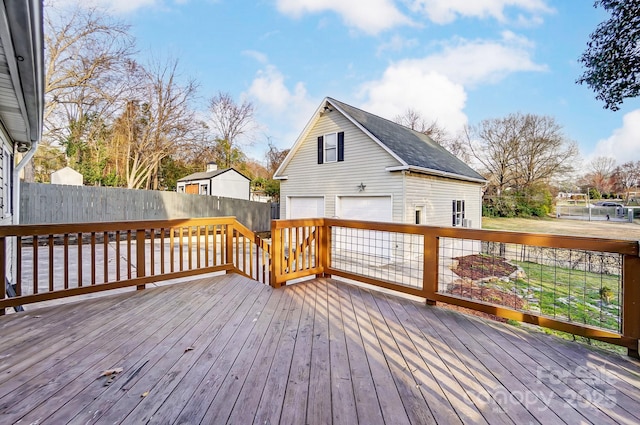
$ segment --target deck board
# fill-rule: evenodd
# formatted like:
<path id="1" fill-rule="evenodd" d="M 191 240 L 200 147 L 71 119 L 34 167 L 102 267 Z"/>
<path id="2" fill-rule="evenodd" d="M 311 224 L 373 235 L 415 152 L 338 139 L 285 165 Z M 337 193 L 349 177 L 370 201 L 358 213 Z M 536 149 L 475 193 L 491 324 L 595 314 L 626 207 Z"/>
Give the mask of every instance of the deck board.
<path id="1" fill-rule="evenodd" d="M 330 279 L 315 279 L 275 290 L 236 274 L 230 274 L 32 310 L 0 317 L 0 414 L 3 423 L 75 424 L 96 423 L 214 423 L 297 424 L 358 423 L 365 424 L 492 423 L 638 423 L 640 419 L 640 362 L 520 327 L 515 327 Z M 125 369 L 107 386 L 100 372 L 116 366 Z"/>

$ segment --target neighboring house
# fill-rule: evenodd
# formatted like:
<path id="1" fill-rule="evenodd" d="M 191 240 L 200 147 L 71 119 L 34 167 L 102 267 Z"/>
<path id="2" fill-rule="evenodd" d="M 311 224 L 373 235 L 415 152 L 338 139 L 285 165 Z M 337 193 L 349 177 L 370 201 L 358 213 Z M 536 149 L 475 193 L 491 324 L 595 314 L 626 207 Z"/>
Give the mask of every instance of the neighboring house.
<path id="1" fill-rule="evenodd" d="M 0 119 L 1 123 L 0 128 L 0 224 L 16 224 L 19 218 L 19 172 L 34 154 L 42 133 L 44 94 L 44 73 L 43 60 L 44 56 L 43 37 L 43 8 L 41 0 L 15 0 L 3 2 L 0 8 Z M 20 160 L 16 166 L 14 154 Z"/>
<path id="2" fill-rule="evenodd" d="M 208 163 L 205 171 L 192 174 L 182 178 L 177 181 L 177 192 L 191 194 L 210 195 L 248 200 L 250 199 L 250 179 L 234 169 L 235 168 L 218 169 L 216 163 Z"/>
<path id="3" fill-rule="evenodd" d="M 83 186 L 83 175 L 72 168 L 67 166 L 61 169 L 51 173 L 50 180 L 51 184 L 68 185 Z"/>
<path id="4" fill-rule="evenodd" d="M 481 227 L 483 177 L 426 135 L 333 99 L 325 98 L 273 177 L 281 181 L 280 189 L 281 217 L 290 218 L 325 217 L 444 226 Z"/>

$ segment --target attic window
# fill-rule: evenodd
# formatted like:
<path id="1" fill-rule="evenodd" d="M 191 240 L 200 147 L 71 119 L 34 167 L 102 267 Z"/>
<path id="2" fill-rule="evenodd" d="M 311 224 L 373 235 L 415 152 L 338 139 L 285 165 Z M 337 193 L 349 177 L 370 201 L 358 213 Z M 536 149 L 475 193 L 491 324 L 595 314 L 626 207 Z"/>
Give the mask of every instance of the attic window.
<path id="1" fill-rule="evenodd" d="M 344 132 L 339 132 L 337 133 L 329 133 L 318 137 L 318 164 L 337 162 L 344 161 Z"/>

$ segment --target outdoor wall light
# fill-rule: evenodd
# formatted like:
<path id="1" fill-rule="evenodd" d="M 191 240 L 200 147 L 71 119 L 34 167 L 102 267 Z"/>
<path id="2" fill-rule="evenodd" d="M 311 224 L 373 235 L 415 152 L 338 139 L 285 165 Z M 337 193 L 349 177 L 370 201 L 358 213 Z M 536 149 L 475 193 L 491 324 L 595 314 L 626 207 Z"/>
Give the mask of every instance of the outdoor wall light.
<path id="1" fill-rule="evenodd" d="M 31 146 L 31 143 L 27 142 L 19 142 L 16 144 L 16 148 L 17 152 L 22 153 L 24 153 L 30 150 Z"/>
<path id="2" fill-rule="evenodd" d="M 333 110 L 329 105 L 325 105 L 324 108 L 324 113 L 328 113 L 333 111 Z"/>

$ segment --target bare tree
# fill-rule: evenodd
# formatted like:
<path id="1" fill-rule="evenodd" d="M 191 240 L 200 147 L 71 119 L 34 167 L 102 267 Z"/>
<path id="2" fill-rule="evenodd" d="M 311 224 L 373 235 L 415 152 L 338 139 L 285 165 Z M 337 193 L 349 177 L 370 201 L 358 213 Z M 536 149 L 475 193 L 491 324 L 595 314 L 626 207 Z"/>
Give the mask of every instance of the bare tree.
<path id="1" fill-rule="evenodd" d="M 280 166 L 288 154 L 291 149 L 278 149 L 270 140 L 268 144 L 267 159 L 267 169 L 270 177 L 272 177 Z"/>
<path id="2" fill-rule="evenodd" d="M 427 121 L 420 113 L 413 109 L 409 108 L 402 115 L 398 115 L 394 118 L 394 122 L 426 135 L 449 151 L 451 153 L 463 161 L 468 163 L 471 160 L 464 141 L 464 134 L 454 137 L 443 127 L 438 124 L 437 120 Z"/>
<path id="3" fill-rule="evenodd" d="M 254 115 L 254 107 L 252 103 L 245 100 L 242 104 L 237 104 L 233 99 L 230 94 L 220 92 L 209 100 L 209 109 L 211 116 L 211 122 L 217 143 L 220 147 L 220 156 L 218 160 L 222 166 L 229 167 L 242 156 L 242 152 L 239 146 L 241 136 L 249 137 L 255 128 Z"/>
<path id="4" fill-rule="evenodd" d="M 630 190 L 636 188 L 640 185 L 640 161 L 633 162 L 629 161 L 617 167 L 615 173 L 615 179 L 620 190 L 625 193 L 627 199 L 628 199 Z"/>
<path id="5" fill-rule="evenodd" d="M 62 142 L 77 135 L 71 134 L 71 123 L 84 123 L 85 139 L 90 138 L 96 129 L 87 127 L 85 117 L 90 114 L 104 122 L 117 110 L 117 103 L 124 91 L 128 89 L 122 78 L 134 52 L 134 41 L 129 32 L 129 26 L 112 18 L 102 10 L 77 5 L 70 7 L 58 8 L 48 5 L 45 10 L 45 41 L 46 51 L 44 134 L 45 142 Z"/>
<path id="6" fill-rule="evenodd" d="M 498 196 L 502 194 L 504 190 L 514 184 L 516 176 L 514 171 L 517 159 L 518 147 L 520 143 L 519 123 L 520 119 L 516 116 L 509 116 L 505 118 L 485 119 L 475 128 L 469 127 L 465 133 L 471 155 L 483 166 L 485 173 L 492 183 Z"/>
<path id="7" fill-rule="evenodd" d="M 498 195 L 502 194 L 505 189 L 510 188 L 520 191 L 525 191 L 540 185 L 546 185 L 555 177 L 573 170 L 573 162 L 579 153 L 576 144 L 566 139 L 562 133 L 561 128 L 552 117 L 515 113 L 502 118 L 484 120 L 474 131 L 474 137 L 466 136 L 471 154 L 482 164 Z"/>
<path id="8" fill-rule="evenodd" d="M 549 183 L 553 177 L 565 174 L 573 170 L 573 162 L 578 157 L 579 151 L 575 142 L 571 142 L 566 139 L 559 124 L 552 117 L 528 114 L 515 117 L 521 124 L 518 149 L 516 159 L 516 182 L 520 190 L 525 190 L 539 183 Z"/>
<path id="9" fill-rule="evenodd" d="M 583 177 L 583 183 L 587 186 L 595 188 L 602 194 L 607 194 L 613 191 L 615 184 L 614 177 L 614 173 L 616 170 L 616 161 L 613 157 L 599 156 L 589 162 L 588 167 L 589 172 Z"/>
<path id="10" fill-rule="evenodd" d="M 125 177 L 128 188 L 145 188 L 158 190 L 158 171 L 162 159 L 177 152 L 180 148 L 196 141 L 202 136 L 201 127 L 190 104 L 196 92 L 197 86 L 194 80 L 189 80 L 181 85 L 178 80 L 178 59 L 170 59 L 163 63 L 159 61 L 153 62 L 148 70 L 141 69 L 143 81 L 141 89 L 134 94 L 135 98 L 128 101 L 121 116 L 116 120 L 114 127 L 114 143 L 121 147 L 125 160 Z"/>

